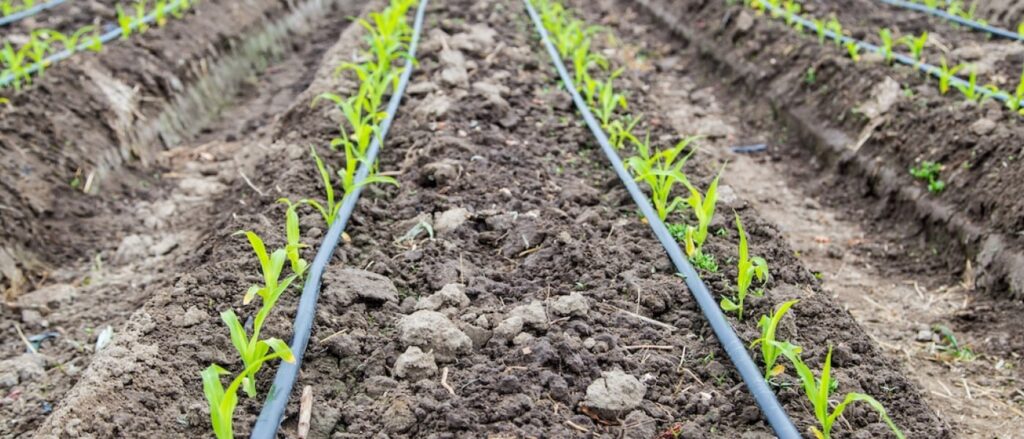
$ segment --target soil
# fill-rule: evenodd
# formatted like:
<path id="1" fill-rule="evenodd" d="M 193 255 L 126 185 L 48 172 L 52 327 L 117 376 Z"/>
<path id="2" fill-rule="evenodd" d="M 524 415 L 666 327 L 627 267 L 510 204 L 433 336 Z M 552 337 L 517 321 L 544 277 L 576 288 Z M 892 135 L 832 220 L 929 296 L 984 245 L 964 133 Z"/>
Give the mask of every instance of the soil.
<path id="1" fill-rule="evenodd" d="M 100 26 L 101 31 L 107 31 L 106 26 L 117 26 L 115 5 L 122 2 L 111 0 L 99 0 L 77 1 L 72 0 L 0 28 L 0 35 L 7 41 L 23 41 L 34 29 L 52 29 L 69 35 L 86 25 Z"/>
<path id="2" fill-rule="evenodd" d="M 688 292 L 562 92 L 520 2 L 513 0 L 432 2 L 412 84 L 381 156 L 381 169 L 401 184 L 368 188 L 328 269 L 299 386 L 312 389 L 312 437 L 653 437 L 675 428 L 685 437 L 773 437 Z M 78 192 L 66 193 L 119 235 L 105 247 L 88 241 L 63 241 L 48 231 L 27 228 L 47 220 L 91 234 L 91 229 L 51 213 L 12 223 L 9 234 L 39 240 L 24 247 L 65 244 L 69 253 L 104 250 L 115 267 L 97 270 L 67 294 L 51 277 L 4 309 L 4 357 L 18 370 L 3 402 L 3 437 L 202 437 L 209 434 L 209 417 L 198 373 L 212 362 L 236 371 L 240 367 L 218 313 L 232 307 L 245 321 L 255 307 L 241 305 L 242 294 L 257 278 L 257 262 L 237 230 L 256 230 L 272 248 L 284 243 L 280 199 L 321 198 L 322 187 L 307 151 L 314 144 L 327 163 L 339 163 L 340 153 L 320 147 L 337 133 L 337 110 L 309 105 L 311 98 L 325 91 L 346 93 L 355 83 L 332 73 L 337 64 L 357 56 L 364 32 L 342 18 L 382 8 L 378 1 L 335 8 L 281 61 L 240 89 L 236 102 L 198 137 L 149 156 L 161 171 L 161 185 L 146 194 L 108 193 L 123 206 L 118 211 Z M 948 414 L 936 412 L 878 326 L 857 323 L 872 311 L 865 305 L 848 309 L 806 266 L 821 262 L 791 230 L 796 223 L 765 202 L 772 186 L 751 193 L 742 172 L 728 171 L 707 251 L 717 256 L 721 271 L 703 273 L 712 292 L 728 293 L 735 277 L 736 237 L 729 211 L 741 215 L 754 253 L 769 259 L 772 273 L 765 298 L 748 298 L 747 319 L 733 322 L 742 340 L 758 338 L 755 318 L 788 299 L 801 299 L 781 330 L 789 340 L 804 347 L 806 360 L 817 368 L 830 344 L 841 392 L 862 391 L 878 398 L 908 437 L 955 437 Z M 631 66 L 618 85 L 630 95 L 631 111 L 648 115 L 653 140 L 664 146 L 696 131 L 708 135 L 686 172 L 704 188 L 724 160 L 736 161 L 735 169 L 764 172 L 720 151 L 741 137 L 782 138 L 770 125 L 771 104 L 759 101 L 746 116 L 740 99 L 703 85 L 741 81 L 689 67 L 706 59 L 654 22 L 613 3 L 578 4 L 577 14 L 613 29 L 623 43 L 603 42 L 601 49 L 618 64 Z M 836 428 L 835 437 L 888 437 L 887 428 L 871 410 L 855 404 Z M 791 371 L 777 378 L 779 399 L 806 437 L 814 419 Z M 911 257 L 883 248 L 883 256 L 920 271 L 966 259 L 967 245 L 939 258 Z M 264 334 L 289 339 L 298 290 L 285 294 Z M 61 339 L 43 342 L 41 355 L 27 355 L 15 332 L 22 327 L 30 334 L 58 327 Z M 326 228 L 321 217 L 310 209 L 301 210 L 302 242 L 315 249 Z M 247 435 L 262 401 L 243 397 L 234 422 L 236 434 Z M 847 200 L 863 207 L 862 191 L 834 197 L 802 185 L 797 199 L 821 197 L 821 210 Z M 770 94 L 784 102 L 811 102 L 827 116 L 832 105 L 801 88 Z M 902 231 L 909 228 L 893 202 L 854 218 L 883 218 Z M 790 154 L 771 152 L 781 170 L 807 168 L 794 144 Z M 858 267 L 893 234 L 847 251 Z M 297 438 L 298 390 L 280 432 Z M 720 23 L 718 4 L 692 9 L 704 23 Z M 93 347 L 103 324 L 114 328 L 112 342 L 98 349 Z M 875 283 L 882 276 L 902 283 L 894 266 L 867 273 Z M 1007 215 L 1013 198 L 990 196 L 994 211 Z M 969 189 L 953 175 L 944 197 Z M 961 315 L 948 295 L 940 297 L 943 313 Z M 273 373 L 269 366 L 259 376 L 259 389 L 268 389 Z M 922 284 L 923 292 L 939 291 L 947 277 Z M 79 260 L 84 258 L 45 251 L 47 260 Z M 932 318 L 924 309 L 912 308 L 906 320 Z M 990 213 L 987 232 L 1009 221 Z M 900 102 L 888 114 L 910 113 L 915 106 Z M 831 227 L 856 237 L 856 222 Z M 972 306 L 965 309 L 983 320 L 997 316 Z M 756 29 L 768 28 L 785 45 L 785 34 L 757 20 Z M 838 129 L 861 129 L 864 122 L 842 122 Z M 180 36 L 203 23 L 185 20 Z M 855 95 L 843 90 L 835 100 L 850 103 Z M 1008 333 L 1010 318 L 992 324 Z M 851 187 L 823 178 L 825 187 Z M 53 191 L 55 177 L 38 185 Z M 840 81 L 834 71 L 819 81 Z"/>

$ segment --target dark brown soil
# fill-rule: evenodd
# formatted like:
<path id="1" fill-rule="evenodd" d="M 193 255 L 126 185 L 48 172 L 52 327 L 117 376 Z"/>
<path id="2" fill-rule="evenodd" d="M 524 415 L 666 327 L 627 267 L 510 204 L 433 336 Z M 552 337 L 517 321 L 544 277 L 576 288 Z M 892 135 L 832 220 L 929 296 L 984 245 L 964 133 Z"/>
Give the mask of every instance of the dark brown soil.
<path id="1" fill-rule="evenodd" d="M 98 27 L 103 31 L 107 30 L 102 26 L 117 25 L 115 5 L 123 2 L 112 0 L 96 0 L 80 1 L 70 0 L 58 6 L 0 28 L 0 35 L 6 40 L 16 41 L 20 38 L 26 38 L 35 29 L 50 29 L 69 34 L 86 25 L 93 25 Z M 129 13 L 134 12 L 129 8 Z"/>
<path id="2" fill-rule="evenodd" d="M 396 175 L 401 187 L 373 187 L 364 194 L 348 232 L 352 241 L 340 247 L 326 277 L 313 336 L 299 385 L 313 387 L 313 437 L 421 436 L 438 437 L 652 437 L 678 423 L 685 437 L 773 437 L 716 341 L 693 300 L 580 123 L 536 39 L 520 2 L 511 0 L 433 3 L 413 85 L 381 157 L 381 170 Z M 101 351 L 34 433 L 44 437 L 202 437 L 210 431 L 198 373 L 212 362 L 237 370 L 238 363 L 218 314 L 231 306 L 244 318 L 254 311 L 239 300 L 257 274 L 256 259 L 235 230 L 254 229 L 273 247 L 283 243 L 283 210 L 276 199 L 320 198 L 321 188 L 307 153 L 309 144 L 323 145 L 336 131 L 336 114 L 325 109 L 309 110 L 310 97 L 352 85 L 329 74 L 338 61 L 350 59 L 361 40 L 360 27 L 349 26 L 332 49 L 305 55 L 321 62 L 316 74 L 294 84 L 309 87 L 298 95 L 262 135 L 245 139 L 245 147 L 225 151 L 239 154 L 250 181 L 232 178 L 216 203 L 199 214 L 203 228 L 167 265 L 169 274 L 159 282 L 138 287 L 145 300 L 107 348 Z M 951 437 L 949 429 L 923 401 L 918 391 L 849 316 L 820 290 L 814 276 L 798 262 L 776 228 L 725 187 L 712 238 L 706 249 L 718 256 L 723 271 L 705 277 L 713 292 L 728 293 L 733 277 L 736 239 L 727 211 L 741 213 L 755 253 L 769 259 L 773 274 L 765 299 L 750 298 L 747 316 L 758 316 L 786 299 L 802 299 L 783 331 L 790 340 L 805 347 L 809 363 L 819 365 L 829 344 L 835 346 L 834 365 L 841 391 L 864 391 L 880 399 L 908 437 Z M 441 307 L 439 311 L 473 342 L 449 359 L 436 352 L 441 369 L 419 381 L 396 376 L 396 359 L 409 348 L 398 327 L 427 297 L 452 284 L 463 284 L 470 302 Z M 611 370 L 627 373 L 647 385 L 642 403 L 617 416 L 600 415 L 579 406 L 589 385 Z M 867 409 L 857 406 L 847 411 L 836 437 L 886 437 L 886 427 Z M 647 74 L 637 70 L 623 78 L 636 112 L 654 115 L 666 109 L 645 95 Z M 814 422 L 798 387 L 779 387 L 779 398 L 803 432 Z M 265 334 L 288 339 L 298 293 L 286 293 Z M 622 38 L 639 45 L 653 42 L 605 7 L 587 20 L 611 25 Z M 541 317 L 507 337 L 499 336 L 501 321 L 536 302 Z M 302 211 L 303 242 L 315 248 L 325 228 L 322 219 L 310 210 Z M 259 409 L 260 399 L 242 399 L 235 432 L 246 435 Z M 588 311 L 558 316 L 551 301 L 580 292 Z M 702 187 L 709 183 L 715 163 L 697 158 L 687 170 Z M 680 136 L 652 116 L 653 137 L 661 145 Z M 436 236 L 399 239 L 421 221 L 432 223 Z M 755 317 L 734 324 L 743 340 L 756 339 Z M 296 436 L 297 391 L 281 432 Z M 675 54 L 668 43 L 644 54 L 660 60 Z M 269 367 L 260 374 L 260 389 L 267 389 L 272 372 Z M 320 149 L 328 163 L 338 163 L 339 153 Z M 685 76 L 685 67 L 664 67 Z M 332 40 L 329 32 L 313 41 Z"/>

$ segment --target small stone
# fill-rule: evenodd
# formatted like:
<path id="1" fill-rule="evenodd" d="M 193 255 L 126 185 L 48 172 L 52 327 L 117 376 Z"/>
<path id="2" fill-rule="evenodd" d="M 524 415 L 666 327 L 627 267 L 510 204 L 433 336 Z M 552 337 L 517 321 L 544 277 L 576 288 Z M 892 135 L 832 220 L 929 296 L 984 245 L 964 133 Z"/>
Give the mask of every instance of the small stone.
<path id="1" fill-rule="evenodd" d="M 754 23 L 754 19 L 748 12 L 744 10 L 739 13 L 736 19 L 736 29 L 740 32 L 745 33 L 752 29 Z"/>
<path id="2" fill-rule="evenodd" d="M 530 326 L 539 330 L 546 330 L 548 327 L 548 322 L 543 303 L 537 300 L 533 300 L 529 305 L 522 305 L 515 308 L 510 312 L 510 316 L 515 317 L 520 317 L 525 325 Z"/>
<path id="3" fill-rule="evenodd" d="M 421 310 L 399 320 L 400 339 L 405 346 L 416 346 L 432 350 L 438 361 L 445 362 L 453 361 L 458 354 L 464 354 L 472 351 L 472 340 L 444 315 L 435 311 Z"/>
<path id="4" fill-rule="evenodd" d="M 586 317 L 589 311 L 589 306 L 585 297 L 576 291 L 567 296 L 561 296 L 554 298 L 548 300 L 548 305 L 552 312 L 556 315 L 564 317 Z"/>
<path id="5" fill-rule="evenodd" d="M 400 355 L 396 361 L 394 368 L 395 375 L 400 378 L 406 378 L 413 382 L 435 376 L 438 370 L 433 353 L 425 353 L 418 347 L 414 346 L 410 346 L 404 353 Z"/>
<path id="6" fill-rule="evenodd" d="M 469 219 L 469 212 L 466 208 L 458 208 L 450 209 L 440 214 L 435 216 L 435 220 L 434 229 L 437 234 L 441 235 L 450 233 L 454 231 L 464 224 Z"/>
<path id="7" fill-rule="evenodd" d="M 461 284 L 446 284 L 441 290 L 428 297 L 421 299 L 416 306 L 417 310 L 427 309 L 428 310 L 437 310 L 444 306 L 450 306 L 460 308 L 464 308 L 470 304 L 470 300 L 465 292 L 465 286 Z"/>
<path id="8" fill-rule="evenodd" d="M 929 342 L 933 340 L 934 333 L 929 329 L 919 330 L 915 337 L 915 341 L 922 342 Z"/>
<path id="9" fill-rule="evenodd" d="M 978 120 L 972 124 L 970 128 L 972 132 L 979 136 L 985 136 L 989 134 L 994 131 L 996 127 L 996 123 L 990 119 L 984 118 Z"/>
<path id="10" fill-rule="evenodd" d="M 371 302 L 400 302 L 397 289 L 390 279 L 379 274 L 364 270 L 349 268 L 327 270 L 323 277 L 322 302 L 328 306 L 345 307 L 360 299 Z"/>
<path id="11" fill-rule="evenodd" d="M 173 325 L 177 327 L 191 327 L 207 319 L 207 314 L 195 306 L 189 308 L 182 314 L 177 315 L 172 322 Z"/>
<path id="12" fill-rule="evenodd" d="M 594 411 L 605 419 L 616 419 L 641 405 L 646 393 L 646 386 L 634 377 L 621 371 L 602 372 L 602 377 L 594 381 L 587 387 L 585 399 L 581 404 Z"/>
<path id="13" fill-rule="evenodd" d="M 26 326 L 30 326 L 34 327 L 36 326 L 47 327 L 48 323 L 43 317 L 39 310 L 31 309 L 23 309 L 21 312 L 21 320 Z"/>
<path id="14" fill-rule="evenodd" d="M 514 337 L 512 341 L 514 345 L 519 346 L 527 344 L 536 338 L 531 334 L 526 332 L 522 332 Z M 523 352 L 527 354 L 530 352 Z"/>
<path id="15" fill-rule="evenodd" d="M 510 340 L 520 333 L 523 329 L 524 323 L 523 319 L 518 316 L 512 316 L 502 321 L 494 330 L 494 337 L 504 340 Z"/>
<path id="16" fill-rule="evenodd" d="M 490 324 L 489 320 L 486 316 L 486 315 L 481 314 L 476 320 L 474 323 L 478 326 L 482 328 L 489 328 Z"/>

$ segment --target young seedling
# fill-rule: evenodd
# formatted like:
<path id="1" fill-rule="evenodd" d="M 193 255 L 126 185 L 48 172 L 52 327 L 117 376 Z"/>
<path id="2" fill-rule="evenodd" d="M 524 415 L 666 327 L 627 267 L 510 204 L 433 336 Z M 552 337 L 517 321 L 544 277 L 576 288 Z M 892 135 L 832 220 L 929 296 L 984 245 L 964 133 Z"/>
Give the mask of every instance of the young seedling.
<path id="1" fill-rule="evenodd" d="M 725 170 L 724 164 L 720 171 L 713 180 L 705 194 L 701 194 L 700 190 L 690 183 L 684 174 L 680 181 L 688 190 L 690 194 L 686 201 L 697 220 L 697 227 L 688 227 L 685 237 L 685 246 L 688 257 L 692 259 L 703 256 L 702 247 L 708 235 L 708 227 L 713 219 L 717 202 L 717 190 L 720 179 Z"/>
<path id="2" fill-rule="evenodd" d="M 860 59 L 860 51 L 861 47 L 856 41 L 852 40 L 847 40 L 844 44 L 845 47 L 849 56 L 854 62 L 858 62 Z"/>
<path id="3" fill-rule="evenodd" d="M 928 34 L 927 30 L 917 37 L 909 36 L 902 36 L 898 41 L 900 44 L 904 45 L 911 51 L 911 55 L 913 59 L 919 62 L 923 61 L 923 51 L 928 39 L 929 34 Z"/>
<path id="4" fill-rule="evenodd" d="M 884 28 L 879 31 L 879 35 L 881 40 L 881 45 L 879 48 L 879 52 L 889 64 L 894 60 L 894 42 L 892 33 L 890 29 Z"/>
<path id="5" fill-rule="evenodd" d="M 1022 109 L 1022 102 L 1024 102 L 1024 69 L 1019 78 L 1017 87 L 1012 95 L 1008 93 L 1008 98 L 1006 104 L 1008 109 L 1015 112 L 1020 112 Z"/>
<path id="6" fill-rule="evenodd" d="M 684 201 L 678 197 L 671 199 L 671 189 L 677 183 L 683 181 L 685 177 L 682 172 L 682 168 L 696 150 L 694 149 L 684 156 L 682 154 L 689 144 L 699 137 L 689 137 L 682 140 L 672 148 L 651 153 L 649 133 L 643 142 L 635 143 L 639 155 L 630 157 L 626 161 L 627 166 L 632 170 L 637 181 L 644 181 L 652 191 L 651 199 L 658 216 L 662 221 Z"/>
<path id="7" fill-rule="evenodd" d="M 727 297 L 721 300 L 721 306 L 726 312 L 737 311 L 738 320 L 742 321 L 743 317 L 744 302 L 749 293 L 759 297 L 764 295 L 763 289 L 749 290 L 755 277 L 762 285 L 766 282 L 769 271 L 766 260 L 760 257 L 749 258 L 747 239 L 739 215 L 735 214 L 737 228 L 739 235 L 739 252 L 737 286 L 736 296 L 731 298 Z"/>
<path id="8" fill-rule="evenodd" d="M 608 134 L 609 142 L 617 149 L 622 149 L 628 141 L 635 143 L 639 141 L 632 132 L 643 116 L 633 117 L 628 115 L 614 120 L 604 128 Z"/>
<path id="9" fill-rule="evenodd" d="M 960 344 L 952 330 L 948 327 L 944 325 L 933 325 L 932 330 L 940 335 L 943 344 L 937 344 L 936 349 L 944 354 L 947 360 L 956 361 L 971 361 L 975 359 L 975 355 L 971 349 Z"/>
<path id="10" fill-rule="evenodd" d="M 928 191 L 934 193 L 939 193 L 943 191 L 945 187 L 945 183 L 939 179 L 940 173 L 943 167 L 941 164 L 929 161 L 923 161 L 922 163 L 909 169 L 910 174 L 917 179 L 928 182 Z"/>
<path id="11" fill-rule="evenodd" d="M 855 402 L 862 402 L 866 403 L 877 412 L 883 421 L 887 424 L 898 439 L 905 439 L 904 435 L 889 417 L 883 405 L 868 394 L 851 392 L 846 394 L 841 402 L 833 409 L 828 398 L 837 386 L 836 382 L 831 378 L 831 363 L 832 347 L 830 346 L 823 366 L 820 378 L 816 377 L 813 372 L 803 361 L 801 357 L 802 348 L 786 342 L 767 341 L 790 361 L 802 383 L 805 393 L 813 408 L 814 414 L 820 424 L 820 428 L 812 427 L 813 434 L 819 439 L 831 439 L 832 430 L 835 422 L 843 413 L 849 405 Z"/>
<path id="12" fill-rule="evenodd" d="M 299 218 L 296 209 L 298 205 L 285 198 L 280 198 L 278 202 L 286 205 L 286 232 L 287 242 L 285 248 L 286 254 L 291 266 L 292 271 L 301 278 L 304 274 L 309 264 L 300 256 L 300 249 L 307 247 L 301 243 L 300 239 Z"/>
<path id="13" fill-rule="evenodd" d="M 786 369 L 780 364 L 776 364 L 781 351 L 773 344 L 777 341 L 776 336 L 778 327 L 782 319 L 792 306 L 799 302 L 798 300 L 792 300 L 784 303 L 770 316 L 762 315 L 758 323 L 758 327 L 761 328 L 761 337 L 754 341 L 750 347 L 760 345 L 765 365 L 765 381 L 782 374 Z"/>
<path id="14" fill-rule="evenodd" d="M 965 64 L 961 64 L 951 67 L 947 64 L 947 60 L 943 57 L 940 62 L 940 69 L 938 73 L 940 94 L 945 94 L 949 91 L 951 80 L 958 71 L 965 67 Z"/>
<path id="15" fill-rule="evenodd" d="M 602 126 L 608 125 L 615 110 L 620 107 L 625 110 L 628 110 L 628 105 L 625 96 L 614 91 L 613 80 L 621 72 L 621 68 L 618 72 L 612 74 L 602 85 L 598 94 L 598 105 L 592 110 L 601 122 Z"/>
<path id="16" fill-rule="evenodd" d="M 233 415 L 238 402 L 237 390 L 244 382 L 267 362 L 277 359 L 290 363 L 296 362 L 294 356 L 288 345 L 281 340 L 272 338 L 265 341 L 266 346 L 273 352 L 256 359 L 249 365 L 230 383 L 227 389 L 223 387 L 221 376 L 230 373 L 219 365 L 213 364 L 202 372 L 203 389 L 210 408 L 211 423 L 217 439 L 233 439 Z"/>

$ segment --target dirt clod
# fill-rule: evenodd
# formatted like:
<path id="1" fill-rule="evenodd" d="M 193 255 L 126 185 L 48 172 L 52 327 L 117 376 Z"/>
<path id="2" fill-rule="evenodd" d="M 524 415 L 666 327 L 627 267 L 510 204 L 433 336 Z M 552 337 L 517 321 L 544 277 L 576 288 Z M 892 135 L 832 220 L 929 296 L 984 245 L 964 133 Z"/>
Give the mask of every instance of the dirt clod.
<path id="1" fill-rule="evenodd" d="M 438 361 L 445 362 L 453 361 L 457 355 L 467 353 L 472 350 L 472 340 L 444 315 L 435 311 L 421 310 L 401 319 L 399 323 L 400 339 L 404 346 L 415 346 L 433 351 Z"/>
<path id="2" fill-rule="evenodd" d="M 633 376 L 621 371 L 602 372 L 602 377 L 594 381 L 587 387 L 586 396 L 581 405 L 606 420 L 614 420 L 640 406 L 643 401 L 647 390 L 646 386 Z"/>
<path id="3" fill-rule="evenodd" d="M 578 292 L 574 292 L 569 295 L 550 299 L 548 301 L 548 306 L 555 315 L 565 317 L 585 317 L 589 311 L 589 306 L 584 296 Z"/>
<path id="4" fill-rule="evenodd" d="M 396 361 L 394 368 L 395 375 L 400 378 L 405 378 L 411 381 L 416 381 L 432 377 L 436 375 L 438 370 L 433 353 L 429 352 L 424 352 L 418 347 L 414 346 L 410 346 Z"/>

